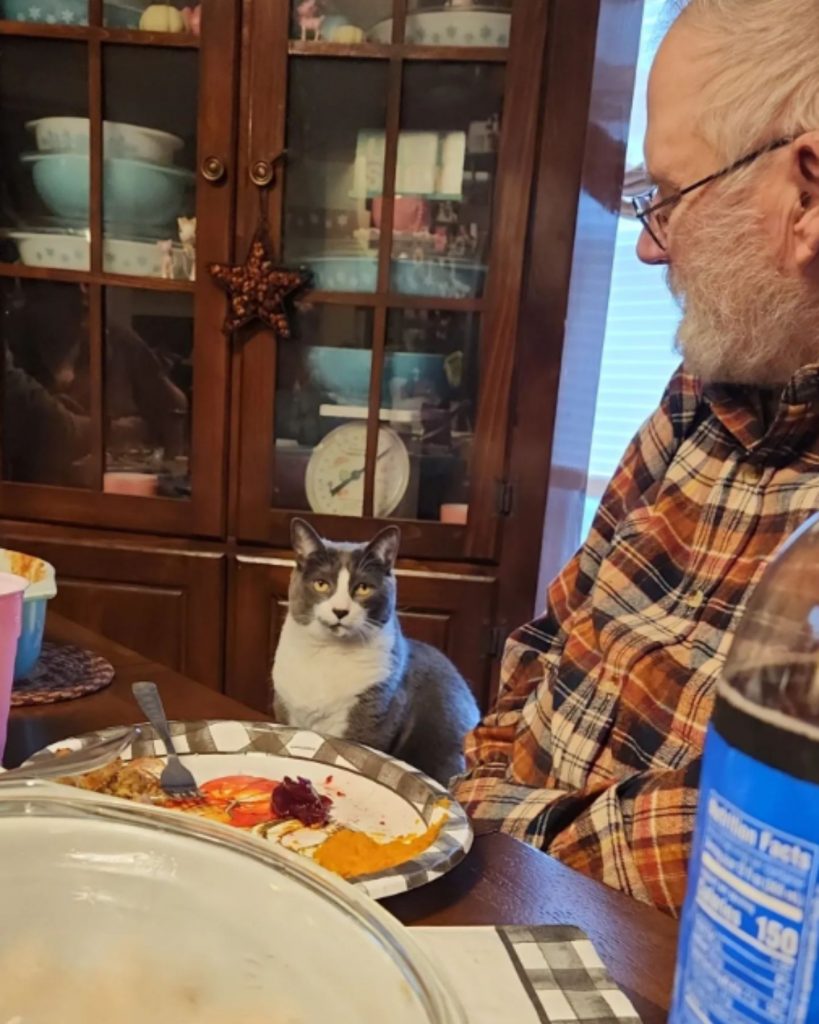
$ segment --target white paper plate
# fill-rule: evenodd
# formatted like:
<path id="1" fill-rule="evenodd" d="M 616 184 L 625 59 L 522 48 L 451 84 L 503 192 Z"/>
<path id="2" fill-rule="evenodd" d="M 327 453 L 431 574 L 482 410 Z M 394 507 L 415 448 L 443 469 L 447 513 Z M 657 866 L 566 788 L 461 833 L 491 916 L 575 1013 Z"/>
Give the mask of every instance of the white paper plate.
<path id="1" fill-rule="evenodd" d="M 265 723 L 225 721 L 171 722 L 175 743 L 185 762 L 199 783 L 230 775 L 248 775 L 281 781 L 285 775 L 309 778 L 319 793 L 332 797 L 332 818 L 338 824 L 388 838 L 423 832 L 442 815 L 440 803 L 449 796 L 440 785 L 412 767 L 362 745 L 320 735 L 313 732 Z M 417 857 L 380 872 L 351 879 L 355 885 L 374 898 L 383 898 L 412 889 L 439 878 L 462 860 L 472 845 L 473 831 L 463 809 L 450 797 L 446 820 L 436 840 Z M 267 837 L 270 842 L 308 855 L 317 842 L 317 832 L 306 828 L 279 837 L 273 828 Z M 164 751 L 150 726 L 144 726 L 141 738 L 123 752 L 122 758 L 160 756 Z M 54 743 L 34 758 L 49 756 L 55 749 L 78 749 L 111 733 L 109 729 Z"/>

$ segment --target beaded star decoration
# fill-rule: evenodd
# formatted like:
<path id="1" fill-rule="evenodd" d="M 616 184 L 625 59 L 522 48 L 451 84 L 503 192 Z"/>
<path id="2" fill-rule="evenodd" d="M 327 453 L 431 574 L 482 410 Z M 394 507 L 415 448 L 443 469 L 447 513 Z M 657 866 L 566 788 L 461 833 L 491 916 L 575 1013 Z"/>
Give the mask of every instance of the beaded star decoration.
<path id="1" fill-rule="evenodd" d="M 290 339 L 291 331 L 288 315 L 290 302 L 296 294 L 311 286 L 312 274 L 306 269 L 292 269 L 279 266 L 274 258 L 266 222 L 262 220 L 251 243 L 244 263 L 239 265 L 212 263 L 207 267 L 214 280 L 228 294 L 228 308 L 223 327 L 225 334 L 231 334 L 247 324 L 258 321 L 271 329 L 277 339 Z"/>

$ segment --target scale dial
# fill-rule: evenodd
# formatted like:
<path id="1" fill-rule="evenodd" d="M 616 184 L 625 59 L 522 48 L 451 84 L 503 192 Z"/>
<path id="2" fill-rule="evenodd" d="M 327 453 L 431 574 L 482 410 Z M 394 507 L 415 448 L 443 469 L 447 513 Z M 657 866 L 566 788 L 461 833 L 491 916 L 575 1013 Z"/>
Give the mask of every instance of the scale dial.
<path id="1" fill-rule="evenodd" d="M 367 425 L 362 423 L 348 423 L 334 429 L 313 449 L 306 471 L 306 493 L 311 508 L 315 513 L 357 517 L 362 515 L 366 453 Z M 402 502 L 410 481 L 410 461 L 407 449 L 400 436 L 391 428 L 381 427 L 379 431 L 375 479 L 373 515 L 377 518 L 388 518 Z"/>

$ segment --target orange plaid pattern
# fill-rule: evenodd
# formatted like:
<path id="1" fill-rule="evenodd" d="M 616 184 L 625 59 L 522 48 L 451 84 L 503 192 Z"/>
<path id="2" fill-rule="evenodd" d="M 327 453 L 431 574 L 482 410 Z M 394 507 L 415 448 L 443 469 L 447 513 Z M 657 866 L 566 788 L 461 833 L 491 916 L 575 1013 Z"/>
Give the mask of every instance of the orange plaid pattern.
<path id="1" fill-rule="evenodd" d="M 795 376 L 780 398 L 740 387 L 706 388 L 680 370 L 672 379 L 659 408 L 633 440 L 607 490 L 584 546 L 549 588 L 545 614 L 512 634 L 505 651 L 497 706 L 466 740 L 467 771 L 453 789 L 481 830 L 501 829 L 549 852 L 572 867 L 675 915 L 683 902 L 703 743 L 713 704 L 714 684 L 751 590 L 775 550 L 819 505 L 819 367 L 806 367 Z"/>

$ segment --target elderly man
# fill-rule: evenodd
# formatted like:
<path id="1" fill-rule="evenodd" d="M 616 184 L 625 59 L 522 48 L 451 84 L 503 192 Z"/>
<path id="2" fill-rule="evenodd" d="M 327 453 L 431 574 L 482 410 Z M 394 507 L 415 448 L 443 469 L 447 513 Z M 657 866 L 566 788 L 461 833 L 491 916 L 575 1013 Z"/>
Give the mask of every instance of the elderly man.
<path id="1" fill-rule="evenodd" d="M 550 587 L 545 615 L 514 633 L 504 656 L 502 688 L 496 708 L 467 739 L 468 772 L 454 786 L 480 830 L 502 829 L 546 850 L 571 866 L 674 914 L 682 904 L 705 730 L 712 710 L 715 682 L 750 593 L 775 549 L 819 506 L 819 5 L 816 0 L 692 0 L 665 37 L 650 79 L 646 164 L 655 188 L 637 204 L 644 227 L 637 252 L 645 262 L 667 264 L 669 283 L 684 312 L 677 339 L 685 363 L 670 382 L 659 408 L 635 437 L 608 489 L 585 545 Z"/>

